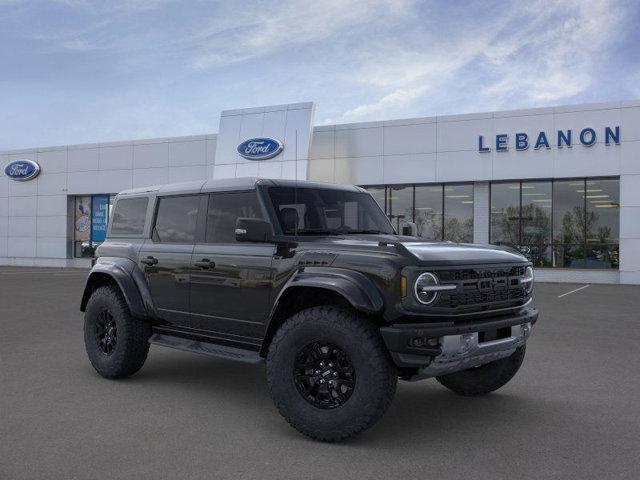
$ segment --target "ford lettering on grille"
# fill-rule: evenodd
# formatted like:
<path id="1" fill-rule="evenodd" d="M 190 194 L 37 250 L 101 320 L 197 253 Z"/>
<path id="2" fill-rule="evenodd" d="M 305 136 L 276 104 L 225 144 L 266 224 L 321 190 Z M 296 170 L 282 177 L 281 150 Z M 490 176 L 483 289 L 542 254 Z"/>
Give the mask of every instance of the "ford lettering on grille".
<path id="1" fill-rule="evenodd" d="M 466 269 L 441 271 L 437 273 L 443 284 L 456 284 L 457 288 L 453 292 L 442 292 L 436 306 L 447 308 L 485 306 L 498 303 L 509 302 L 521 303 L 527 296 L 522 282 L 525 267 L 518 266 L 504 269 Z"/>

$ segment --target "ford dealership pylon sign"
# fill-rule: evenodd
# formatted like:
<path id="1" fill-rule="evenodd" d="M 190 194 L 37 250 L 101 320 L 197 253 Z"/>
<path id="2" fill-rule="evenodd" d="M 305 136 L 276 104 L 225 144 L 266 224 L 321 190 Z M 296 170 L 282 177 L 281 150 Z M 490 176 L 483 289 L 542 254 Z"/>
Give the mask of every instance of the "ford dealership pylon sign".
<path id="1" fill-rule="evenodd" d="M 270 138 L 254 138 L 246 140 L 237 147 L 238 153 L 243 157 L 252 160 L 265 160 L 277 156 L 283 149 L 283 144 L 278 140 Z"/>
<path id="2" fill-rule="evenodd" d="M 6 165 L 4 171 L 7 176 L 13 180 L 20 181 L 27 181 L 37 177 L 41 170 L 39 164 L 31 160 L 25 159 L 15 160 Z"/>

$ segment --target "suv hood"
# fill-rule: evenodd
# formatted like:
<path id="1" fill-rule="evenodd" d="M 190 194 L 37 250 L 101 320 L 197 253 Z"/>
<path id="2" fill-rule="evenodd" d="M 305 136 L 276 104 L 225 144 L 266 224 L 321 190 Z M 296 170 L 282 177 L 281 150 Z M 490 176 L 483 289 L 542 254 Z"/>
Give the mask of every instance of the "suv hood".
<path id="1" fill-rule="evenodd" d="M 426 262 L 440 265 L 455 264 L 485 264 L 508 263 L 517 263 L 528 262 L 527 258 L 514 250 L 502 247 L 488 245 L 470 244 L 458 244 L 446 242 L 401 242 L 402 246 L 409 252 L 422 262 Z"/>
<path id="2" fill-rule="evenodd" d="M 394 244 L 406 254 L 424 265 L 460 265 L 522 263 L 528 262 L 528 259 L 518 252 L 510 248 L 490 245 L 470 244 L 464 244 L 449 242 L 421 241 L 415 237 L 391 235 L 356 234 L 350 235 L 327 237 L 308 237 L 304 240 L 315 243 L 327 243 L 331 246 L 343 248 L 387 249 Z"/>

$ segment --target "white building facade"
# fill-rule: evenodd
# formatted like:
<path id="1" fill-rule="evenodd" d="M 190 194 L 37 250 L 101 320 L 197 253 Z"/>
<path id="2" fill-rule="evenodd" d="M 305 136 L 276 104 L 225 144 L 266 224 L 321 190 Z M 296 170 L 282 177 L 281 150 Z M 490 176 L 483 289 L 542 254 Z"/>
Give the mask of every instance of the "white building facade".
<path id="1" fill-rule="evenodd" d="M 0 165 L 6 166 L 0 177 L 0 265 L 88 266 L 96 245 L 103 241 L 113 196 L 122 189 L 189 180 L 251 176 L 300 179 L 357 184 L 369 189 L 398 229 L 408 222 L 415 223 L 419 235 L 425 239 L 513 245 L 522 251 L 535 263 L 539 280 L 640 284 L 640 100 L 609 103 L 334 125 L 314 126 L 314 103 L 304 103 L 226 111 L 221 114 L 218 134 L 30 149 L 0 152 Z M 261 147 L 269 143 L 280 147 L 259 160 Z M 246 145 L 257 145 L 258 155 L 247 154 Z"/>

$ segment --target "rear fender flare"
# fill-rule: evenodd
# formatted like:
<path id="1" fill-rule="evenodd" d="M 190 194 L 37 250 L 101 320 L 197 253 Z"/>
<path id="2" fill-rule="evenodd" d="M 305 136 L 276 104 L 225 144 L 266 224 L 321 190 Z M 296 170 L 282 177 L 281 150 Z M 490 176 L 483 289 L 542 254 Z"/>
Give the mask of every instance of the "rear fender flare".
<path id="1" fill-rule="evenodd" d="M 94 266 L 91 270 L 87 279 L 81 303 L 81 311 L 85 311 L 88 300 L 100 276 L 106 275 L 113 279 L 117 284 L 123 295 L 131 313 L 135 317 L 146 318 L 154 315 L 155 309 L 145 279 L 144 274 L 138 266 L 131 259 L 112 257 L 102 257 Z"/>

